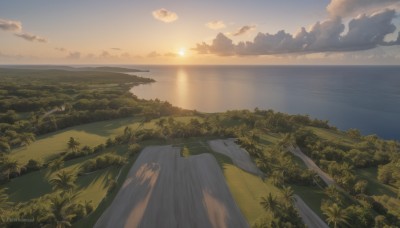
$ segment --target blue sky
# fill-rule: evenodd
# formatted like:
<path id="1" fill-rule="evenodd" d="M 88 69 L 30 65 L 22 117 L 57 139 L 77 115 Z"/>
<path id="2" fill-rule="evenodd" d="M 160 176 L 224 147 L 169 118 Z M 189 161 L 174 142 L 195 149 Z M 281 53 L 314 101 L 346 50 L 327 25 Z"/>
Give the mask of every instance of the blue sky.
<path id="1" fill-rule="evenodd" d="M 341 64 L 345 63 L 356 64 L 397 64 L 400 57 L 396 41 L 399 22 L 397 16 L 398 1 L 380 0 L 331 0 L 274 1 L 270 0 L 235 1 L 230 0 L 212 1 L 167 1 L 163 0 L 143 1 L 116 0 L 112 1 L 98 0 L 74 0 L 64 1 L 58 0 L 12 1 L 0 0 L 0 61 L 4 63 L 70 63 L 173 64 L 314 64 Z M 357 18 L 358 14 L 367 12 L 367 16 L 352 24 L 360 24 L 360 28 L 372 34 L 368 37 L 357 37 L 361 32 L 345 37 L 348 22 Z M 307 32 L 304 37 L 315 37 L 303 44 L 294 40 L 287 41 L 289 35 L 294 39 L 303 26 Z M 318 30 L 311 30 L 318 21 L 333 20 L 339 16 L 341 20 L 334 23 L 336 34 L 326 23 Z M 346 41 L 339 43 L 332 43 L 334 39 L 317 38 L 322 32 Z M 217 29 L 211 29 L 205 24 L 218 22 L 221 26 Z M 371 42 L 364 45 L 353 43 L 357 39 Z M 382 40 L 374 38 L 382 35 L 387 42 L 382 46 Z M 385 24 L 381 26 L 376 24 L 380 20 L 386 20 Z M 285 34 L 275 35 L 279 30 L 285 30 Z M 385 29 L 375 31 L 373 27 L 379 26 Z M 385 10 L 391 10 L 395 12 L 381 13 Z M 339 31 L 343 23 L 344 32 Z M 240 41 L 247 45 L 239 46 Z M 396 26 L 394 32 L 390 25 Z M 160 17 L 155 16 L 155 12 L 159 13 Z M 275 36 L 264 36 L 268 33 Z M 172 20 L 167 22 L 169 15 Z M 383 13 L 378 17 L 374 15 Z"/>

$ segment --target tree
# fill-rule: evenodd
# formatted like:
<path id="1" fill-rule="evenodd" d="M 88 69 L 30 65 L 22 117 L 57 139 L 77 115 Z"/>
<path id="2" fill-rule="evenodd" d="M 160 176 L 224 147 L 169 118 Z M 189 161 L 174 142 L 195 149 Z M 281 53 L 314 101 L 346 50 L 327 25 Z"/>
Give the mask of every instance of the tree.
<path id="1" fill-rule="evenodd" d="M 294 198 L 294 193 L 293 189 L 289 186 L 288 187 L 284 186 L 283 185 L 282 192 L 282 197 L 286 205 L 288 206 L 292 205 Z"/>
<path id="2" fill-rule="evenodd" d="M 20 137 L 21 141 L 21 145 L 23 146 L 27 146 L 31 144 L 31 143 L 35 141 L 35 135 L 32 133 L 23 133 Z"/>
<path id="3" fill-rule="evenodd" d="M 4 163 L 3 170 L 5 170 L 6 176 L 8 181 L 10 179 L 10 175 L 14 173 L 18 175 L 20 174 L 21 170 L 21 165 L 15 160 L 9 160 L 7 159 Z"/>
<path id="4" fill-rule="evenodd" d="M 77 151 L 79 148 L 80 143 L 72 137 L 71 136 L 68 142 L 68 149 L 74 152 L 78 152 Z"/>
<path id="5" fill-rule="evenodd" d="M 339 224 L 340 225 L 344 224 L 348 224 L 347 219 L 348 221 L 347 211 L 338 206 L 339 205 L 335 203 L 323 209 L 323 214 L 327 216 L 327 220 L 328 224 L 333 224 L 334 228 L 337 228 Z"/>
<path id="6" fill-rule="evenodd" d="M 64 192 L 67 192 L 72 190 L 76 187 L 75 182 L 77 177 L 75 173 L 64 170 L 61 171 L 55 174 L 55 177 L 51 178 L 49 181 L 49 182 L 52 186 L 53 190 L 57 191 L 60 190 Z"/>
<path id="7" fill-rule="evenodd" d="M 9 200 L 8 194 L 6 192 L 7 189 L 5 188 L 0 188 L 0 214 L 3 215 L 5 214 L 7 210 L 11 208 L 12 204 Z"/>
<path id="8" fill-rule="evenodd" d="M 72 208 L 74 206 L 73 201 L 76 197 L 76 195 L 67 194 L 67 195 L 58 194 L 56 195 L 50 199 L 50 209 L 49 213 L 46 217 L 41 220 L 47 221 L 47 225 L 44 227 L 52 227 L 61 228 L 70 227 L 72 226 L 71 222 L 72 220 L 76 215 Z"/>
<path id="9" fill-rule="evenodd" d="M 279 206 L 277 199 L 277 198 L 270 193 L 269 193 L 267 197 L 268 198 L 262 197 L 261 196 L 262 201 L 260 203 L 263 207 L 265 210 L 269 211 L 275 216 L 277 214 Z"/>
<path id="10" fill-rule="evenodd" d="M 60 170 L 64 165 L 64 160 L 61 158 L 59 158 L 55 160 L 51 162 L 50 161 L 49 167 L 49 171 L 52 172 Z"/>
<path id="11" fill-rule="evenodd" d="M 278 187 L 281 187 L 284 183 L 284 177 L 283 172 L 277 171 L 273 171 L 270 177 L 271 177 L 272 184 Z"/>

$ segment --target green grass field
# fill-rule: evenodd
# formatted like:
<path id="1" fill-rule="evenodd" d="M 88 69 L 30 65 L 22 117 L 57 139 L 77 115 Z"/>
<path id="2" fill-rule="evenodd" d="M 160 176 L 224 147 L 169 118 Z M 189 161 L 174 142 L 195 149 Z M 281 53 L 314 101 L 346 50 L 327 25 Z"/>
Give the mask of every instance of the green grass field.
<path id="1" fill-rule="evenodd" d="M 128 126 L 134 129 L 138 129 L 141 122 L 141 118 L 124 118 L 114 120 L 97 122 L 69 128 L 49 134 L 38 137 L 37 140 L 27 147 L 23 147 L 16 149 L 11 152 L 11 158 L 16 160 L 21 164 L 26 164 L 31 159 L 39 160 L 43 162 L 47 161 L 58 154 L 67 151 L 67 143 L 70 137 L 73 137 L 81 143 L 81 146 L 95 146 L 106 142 L 107 138 L 114 137 L 119 134 L 123 133 L 124 128 Z M 150 129 L 156 127 L 155 122 L 158 120 L 154 120 L 139 127 Z M 175 117 L 174 120 L 185 123 L 189 122 L 192 117 Z"/>
<path id="2" fill-rule="evenodd" d="M 371 167 L 373 168 L 357 169 L 355 170 L 355 174 L 360 178 L 364 179 L 368 181 L 367 192 L 370 195 L 375 195 L 377 196 L 385 194 L 392 197 L 396 197 L 397 195 L 397 189 L 393 187 L 379 182 L 377 178 L 377 168 L 375 167 Z"/>
<path id="3" fill-rule="evenodd" d="M 346 146 L 352 146 L 356 141 L 348 137 L 344 132 L 340 132 L 328 129 L 325 129 L 313 127 L 306 127 L 306 129 L 312 130 L 316 135 L 326 140 L 334 142 L 338 142 Z"/>

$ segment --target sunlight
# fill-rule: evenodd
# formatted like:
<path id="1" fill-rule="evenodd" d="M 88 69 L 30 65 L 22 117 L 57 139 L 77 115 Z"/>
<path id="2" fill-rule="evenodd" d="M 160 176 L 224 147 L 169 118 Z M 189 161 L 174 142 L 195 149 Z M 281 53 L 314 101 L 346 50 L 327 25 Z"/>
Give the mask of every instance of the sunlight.
<path id="1" fill-rule="evenodd" d="M 185 55 L 185 49 L 183 48 L 181 48 L 178 53 L 180 55 L 178 56 L 184 57 Z"/>

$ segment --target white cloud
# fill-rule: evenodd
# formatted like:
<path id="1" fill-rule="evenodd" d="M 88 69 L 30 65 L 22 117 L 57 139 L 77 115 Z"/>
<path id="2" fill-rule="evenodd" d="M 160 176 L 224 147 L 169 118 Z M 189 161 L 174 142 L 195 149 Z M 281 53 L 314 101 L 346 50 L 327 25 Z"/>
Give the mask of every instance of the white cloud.
<path id="1" fill-rule="evenodd" d="M 17 21 L 15 21 L 3 19 L 0 18 L 0 29 L 4 30 L 5 31 L 21 31 L 22 27 L 22 26 L 21 22 Z"/>
<path id="2" fill-rule="evenodd" d="M 226 27 L 226 26 L 223 21 L 219 20 L 213 20 L 215 21 L 211 21 L 207 23 L 206 22 L 206 26 L 211 29 L 216 30 L 222 29 Z"/>
<path id="3" fill-rule="evenodd" d="M 163 22 L 168 23 L 172 22 L 178 19 L 178 15 L 174 12 L 166 10 L 167 9 L 161 8 L 163 9 L 159 9 L 152 12 L 152 14 L 154 18 Z"/>
<path id="4" fill-rule="evenodd" d="M 327 7 L 327 11 L 328 11 L 330 15 L 335 17 L 337 16 L 342 17 L 355 16 L 361 13 L 364 13 L 371 10 L 374 11 L 388 7 L 390 7 L 396 5 L 400 2 L 400 0 L 331 0 L 331 1 Z"/>
<path id="5" fill-rule="evenodd" d="M 255 37 L 253 41 L 240 42 L 236 44 L 222 33 L 218 34 L 211 44 L 203 43 L 199 44 L 193 49 L 202 54 L 213 54 L 225 56 L 228 55 L 270 55 L 294 53 L 300 54 L 311 53 L 334 52 L 343 52 L 365 50 L 373 49 L 378 46 L 400 45 L 400 38 L 394 41 L 388 42 L 384 41 L 385 36 L 394 32 L 396 28 L 391 21 L 397 16 L 394 10 L 387 10 L 382 12 L 367 16 L 363 15 L 349 21 L 348 32 L 343 34 L 345 27 L 340 18 L 331 19 L 323 22 L 314 24 L 308 32 L 304 27 L 296 34 L 289 34 L 282 30 L 274 34 L 265 33 L 260 33 Z"/>
<path id="6" fill-rule="evenodd" d="M 22 38 L 28 41 L 35 42 L 35 41 L 37 42 L 46 43 L 47 41 L 47 39 L 39 36 L 23 32 L 19 32 L 21 33 L 15 33 L 15 36 Z"/>
<path id="7" fill-rule="evenodd" d="M 247 33 L 254 29 L 257 26 L 253 26 L 245 25 L 247 26 L 243 26 L 237 30 L 237 31 L 233 33 L 233 36 L 239 36 Z"/>

